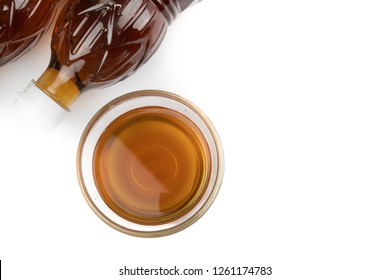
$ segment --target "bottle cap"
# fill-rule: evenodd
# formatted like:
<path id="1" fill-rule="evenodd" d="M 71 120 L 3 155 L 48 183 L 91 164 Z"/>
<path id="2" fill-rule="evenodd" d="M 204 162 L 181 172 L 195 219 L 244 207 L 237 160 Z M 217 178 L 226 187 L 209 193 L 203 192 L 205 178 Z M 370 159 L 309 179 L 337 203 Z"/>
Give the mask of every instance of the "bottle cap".
<path id="1" fill-rule="evenodd" d="M 17 97 L 13 104 L 14 107 L 21 117 L 25 120 L 30 123 L 34 123 L 34 125 L 39 127 L 43 130 L 48 132 L 54 129 L 63 119 L 66 115 L 67 111 L 59 105 L 52 99 L 46 95 L 43 91 L 36 86 L 34 82 L 31 82 L 24 91 L 17 94 Z"/>

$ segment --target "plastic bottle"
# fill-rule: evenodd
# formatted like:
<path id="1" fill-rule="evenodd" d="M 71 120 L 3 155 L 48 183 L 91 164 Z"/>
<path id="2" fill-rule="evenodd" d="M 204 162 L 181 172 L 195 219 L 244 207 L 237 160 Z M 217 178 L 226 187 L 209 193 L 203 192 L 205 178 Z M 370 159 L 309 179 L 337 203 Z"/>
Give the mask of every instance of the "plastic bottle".
<path id="1" fill-rule="evenodd" d="M 83 91 L 92 87 L 110 85 L 124 79 L 133 73 L 151 57 L 160 44 L 169 26 L 179 13 L 191 5 L 200 2 L 201 0 L 101 0 L 71 0 L 65 5 L 58 18 L 54 28 L 51 47 L 52 51 L 51 59 L 48 67 L 38 80 L 31 83 L 24 92 L 19 94 L 18 100 L 25 103 L 32 104 L 42 116 L 42 119 L 48 117 L 54 122 L 58 122 L 63 116 L 65 111 L 69 111 L 69 107 Z M 58 104 L 54 106 L 52 101 Z"/>
<path id="2" fill-rule="evenodd" d="M 46 32 L 52 21 L 56 12 L 57 0 L 0 0 L 0 67 L 17 59 L 34 47 L 45 32 Z"/>

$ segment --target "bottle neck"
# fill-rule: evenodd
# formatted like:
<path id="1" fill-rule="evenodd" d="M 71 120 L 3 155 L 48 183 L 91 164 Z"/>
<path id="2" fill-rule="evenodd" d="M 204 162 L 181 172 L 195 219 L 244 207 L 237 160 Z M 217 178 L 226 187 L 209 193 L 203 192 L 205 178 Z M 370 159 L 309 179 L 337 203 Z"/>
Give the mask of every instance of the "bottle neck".
<path id="1" fill-rule="evenodd" d="M 68 77 L 65 71 L 59 71 L 53 68 L 47 68 L 46 70 L 36 82 L 34 82 L 36 86 L 53 100 L 64 109 L 68 110 L 69 106 L 77 99 L 80 94 L 80 90 L 77 86 L 73 79 Z"/>
<path id="2" fill-rule="evenodd" d="M 165 17 L 168 23 L 171 24 L 176 17 L 183 11 L 189 7 L 201 1 L 202 0 L 151 0 L 151 1 L 162 13 Z"/>

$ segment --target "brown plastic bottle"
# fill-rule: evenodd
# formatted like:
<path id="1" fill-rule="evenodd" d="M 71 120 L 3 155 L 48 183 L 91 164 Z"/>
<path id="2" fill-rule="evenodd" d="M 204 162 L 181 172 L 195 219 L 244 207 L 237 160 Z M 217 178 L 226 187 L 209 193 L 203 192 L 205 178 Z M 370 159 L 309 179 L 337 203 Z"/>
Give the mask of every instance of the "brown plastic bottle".
<path id="1" fill-rule="evenodd" d="M 53 32 L 52 43 L 52 53 L 49 66 L 37 81 L 30 84 L 25 92 L 19 95 L 19 99 L 26 99 L 30 103 L 38 104 L 42 109 L 48 101 L 36 101 L 38 90 L 42 91 L 65 110 L 69 111 L 69 107 L 85 89 L 97 86 L 107 86 L 124 79 L 133 73 L 151 57 L 160 44 L 169 26 L 179 13 L 191 5 L 200 2 L 199 0 L 93 0 L 71 0 L 65 5 L 58 18 Z M 58 113 L 50 112 L 54 119 L 62 110 L 57 109 Z"/>
<path id="2" fill-rule="evenodd" d="M 35 46 L 42 36 L 47 30 L 54 17 L 56 10 L 57 0 L 0 0 L 0 67 L 19 58 Z"/>

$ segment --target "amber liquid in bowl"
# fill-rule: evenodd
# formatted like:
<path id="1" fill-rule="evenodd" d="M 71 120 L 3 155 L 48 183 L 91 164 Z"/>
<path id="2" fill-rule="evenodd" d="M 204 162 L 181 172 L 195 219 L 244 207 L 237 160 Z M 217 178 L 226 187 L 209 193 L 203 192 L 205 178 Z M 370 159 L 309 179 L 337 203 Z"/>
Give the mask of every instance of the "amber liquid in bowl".
<path id="1" fill-rule="evenodd" d="M 109 208 L 122 218 L 135 223 L 146 225 L 157 225 L 167 223 L 178 219 L 190 211 L 201 199 L 207 187 L 210 177 L 210 152 L 206 140 L 200 130 L 189 118 L 174 110 L 164 107 L 152 106 L 134 109 L 122 115 L 109 124 L 102 134 L 95 147 L 93 158 L 93 176 L 100 195 Z"/>

